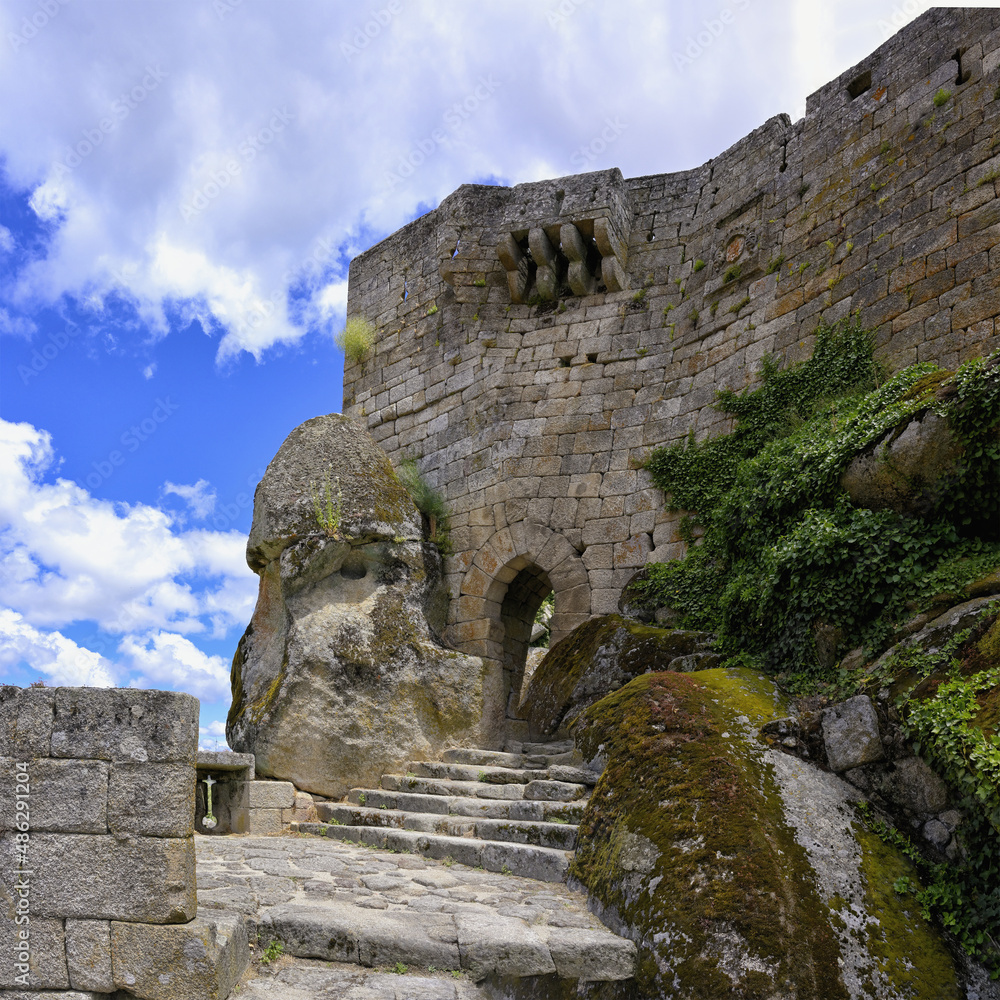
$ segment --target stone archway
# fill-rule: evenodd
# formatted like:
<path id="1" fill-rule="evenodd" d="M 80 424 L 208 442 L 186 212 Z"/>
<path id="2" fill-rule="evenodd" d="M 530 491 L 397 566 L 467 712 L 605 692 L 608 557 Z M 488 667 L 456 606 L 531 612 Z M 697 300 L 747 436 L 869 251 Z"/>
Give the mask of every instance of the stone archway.
<path id="1" fill-rule="evenodd" d="M 588 573 L 580 555 L 564 536 L 543 525 L 531 522 L 520 522 L 496 532 L 477 553 L 462 580 L 461 589 L 449 631 L 452 644 L 461 651 L 493 661 L 501 670 L 491 691 L 484 693 L 484 721 L 488 730 L 498 732 L 505 728 L 506 719 L 515 719 L 531 627 L 542 600 L 551 591 L 554 596 L 554 611 L 551 623 L 551 641 L 553 645 L 590 617 L 591 597 Z"/>

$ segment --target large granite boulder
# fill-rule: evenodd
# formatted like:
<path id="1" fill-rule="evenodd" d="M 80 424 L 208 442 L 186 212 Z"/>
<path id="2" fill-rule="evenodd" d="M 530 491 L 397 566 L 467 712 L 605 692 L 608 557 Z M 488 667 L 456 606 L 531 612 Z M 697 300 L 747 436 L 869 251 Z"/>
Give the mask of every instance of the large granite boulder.
<path id="1" fill-rule="evenodd" d="M 878 510 L 890 509 L 904 515 L 921 516 L 930 514 L 944 497 L 949 487 L 962 472 L 963 450 L 961 442 L 945 418 L 927 409 L 902 426 L 889 432 L 873 445 L 854 458 L 841 477 L 841 483 L 855 506 Z"/>
<path id="2" fill-rule="evenodd" d="M 423 540 L 421 515 L 384 454 L 362 428 L 343 416 L 335 414 L 311 419 L 288 435 L 257 488 L 246 559 L 260 578 L 259 596 L 251 622 L 240 642 L 232 666 L 233 702 L 226 725 L 231 748 L 255 754 L 257 774 L 289 780 L 307 791 L 338 798 L 353 786 L 375 782 L 383 772 L 411 759 L 433 755 L 449 744 L 480 739 L 483 661 L 444 647 L 436 637 L 446 603 L 437 548 Z"/>
<path id="3" fill-rule="evenodd" d="M 623 616 L 613 614 L 594 618 L 580 626 L 549 650 L 532 674 L 522 699 L 520 711 L 529 722 L 532 735 L 538 738 L 551 736 L 570 725 L 585 708 L 606 695 L 622 687 L 636 676 L 654 671 L 692 669 L 716 665 L 721 658 L 710 651 L 710 633 L 653 627 Z"/>
<path id="4" fill-rule="evenodd" d="M 923 919 L 916 901 L 893 890 L 898 878 L 917 878 L 907 859 L 866 829 L 853 804 L 861 794 L 839 777 L 761 743 L 757 728 L 786 711 L 775 686 L 755 671 L 718 669 L 686 674 L 667 672 L 642 675 L 585 710 L 573 730 L 585 760 L 598 760 L 606 766 L 583 815 L 571 875 L 591 891 L 591 903 L 611 927 L 632 938 L 639 947 L 638 994 L 644 998 L 742 997 L 746 1000 L 897 1000 L 996 996 L 984 971 L 953 957 L 938 931 Z"/>

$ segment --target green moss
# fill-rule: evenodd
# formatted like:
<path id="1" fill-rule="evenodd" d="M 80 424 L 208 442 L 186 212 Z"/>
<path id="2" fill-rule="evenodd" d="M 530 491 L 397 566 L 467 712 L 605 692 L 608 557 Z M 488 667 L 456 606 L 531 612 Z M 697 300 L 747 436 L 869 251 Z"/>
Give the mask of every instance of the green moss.
<path id="1" fill-rule="evenodd" d="M 647 672 L 664 670 L 675 657 L 693 653 L 701 634 L 687 631 L 655 628 L 615 614 L 592 619 L 579 627 L 549 651 L 537 668 L 531 680 L 525 703 L 527 716 L 534 730 L 540 734 L 551 735 L 589 703 L 624 684 L 634 676 Z"/>
<path id="2" fill-rule="evenodd" d="M 954 963 L 940 937 L 923 918 L 912 895 L 900 896 L 891 887 L 901 878 L 918 881 L 915 869 L 902 855 L 860 824 L 854 824 L 854 832 L 861 849 L 861 872 L 865 887 L 867 912 L 878 916 L 878 926 L 869 924 L 867 931 L 867 951 L 877 966 L 877 975 L 873 975 L 873 995 L 880 995 L 882 984 L 888 982 L 902 995 L 915 1000 L 958 1000 L 962 995 L 956 982 Z"/>
<path id="3" fill-rule="evenodd" d="M 641 676 L 586 710 L 573 728 L 586 756 L 602 751 L 608 762 L 580 823 L 577 853 L 571 869 L 606 909 L 617 915 L 640 944 L 639 990 L 644 996 L 681 995 L 696 1000 L 728 996 L 764 999 L 782 993 L 829 998 L 847 998 L 837 963 L 841 953 L 826 908 L 818 896 L 805 853 L 783 818 L 780 794 L 762 759 L 762 748 L 744 735 L 735 718 L 745 715 L 753 723 L 772 717 L 780 704 L 772 686 L 749 671 L 709 671 L 691 675 L 664 673 Z M 723 955 L 718 942 L 727 940 L 753 968 L 734 981 L 733 955 Z"/>

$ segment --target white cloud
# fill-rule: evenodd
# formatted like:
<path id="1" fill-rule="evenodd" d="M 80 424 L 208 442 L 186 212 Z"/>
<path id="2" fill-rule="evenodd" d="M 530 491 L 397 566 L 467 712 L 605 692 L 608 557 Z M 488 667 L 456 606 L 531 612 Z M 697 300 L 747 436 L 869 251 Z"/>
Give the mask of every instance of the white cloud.
<path id="1" fill-rule="evenodd" d="M 145 366 L 142 373 L 145 379 L 148 380 L 152 379 L 155 374 L 157 366 L 156 363 L 152 363 L 146 366 Z"/>
<path id="2" fill-rule="evenodd" d="M 34 322 L 24 317 L 11 317 L 8 311 L 4 308 L 0 306 L 0 335 L 7 334 L 23 337 L 29 339 L 36 330 L 36 326 Z"/>
<path id="3" fill-rule="evenodd" d="M 180 0 L 167 4 L 68 4 L 33 38 L 0 60 L 0 154 L 9 182 L 25 193 L 52 233 L 44 253 L 20 268 L 9 286 L 14 305 L 52 303 L 66 294 L 96 310 L 112 291 L 130 297 L 144 322 L 162 336 L 175 309 L 219 338 L 220 359 L 245 351 L 260 359 L 272 345 L 295 343 L 311 328 L 340 320 L 347 257 L 468 181 L 494 176 L 517 182 L 579 171 L 572 154 L 598 137 L 607 119 L 622 119 L 629 127 L 589 168 L 621 166 L 627 177 L 696 167 L 779 111 L 791 111 L 819 65 L 826 76 L 840 70 L 882 40 L 877 25 L 898 6 L 890 0 L 846 0 L 837 8 L 835 36 L 829 35 L 829 19 L 809 14 L 814 0 L 729 1 L 738 16 L 685 73 L 672 58 L 715 15 L 700 5 L 578 2 L 522 0 L 503 5 L 449 5 L 446 13 L 433 0 L 405 0 L 400 13 L 366 33 L 372 9 L 352 4 L 230 5 Z M 0 6 L 0 36 L 8 40 L 37 5 L 15 0 Z M 318 239 L 331 248 L 320 269 L 310 266 Z M 406 162 L 417 163 L 398 185 L 386 180 Z M 822 62 L 795 58 L 794 49 L 823 52 Z M 570 13 L 552 23 L 551 12 L 569 7 Z"/>
<path id="4" fill-rule="evenodd" d="M 116 685 L 116 667 L 98 653 L 82 647 L 56 631 L 41 631 L 32 626 L 17 612 L 0 607 L 0 667 L 12 668 L 23 662 L 36 671 L 45 675 L 54 685 L 108 687 Z"/>
<path id="5" fill-rule="evenodd" d="M 13 252 L 15 246 L 15 241 L 13 235 L 9 229 L 0 224 L 0 251 L 7 253 Z"/>
<path id="6" fill-rule="evenodd" d="M 225 722 L 216 720 L 205 726 L 199 726 L 199 749 L 212 751 L 229 749 L 225 731 Z"/>
<path id="7" fill-rule="evenodd" d="M 217 495 L 206 479 L 200 479 L 192 485 L 176 484 L 170 481 L 165 482 L 162 492 L 179 496 L 185 501 L 196 518 L 203 519 L 213 512 L 217 499 Z"/>
<path id="8" fill-rule="evenodd" d="M 175 633 L 157 631 L 141 636 L 125 636 L 119 647 L 119 652 L 130 666 L 131 687 L 156 688 L 170 687 L 190 693 L 201 699 L 212 701 L 228 699 L 230 695 L 230 677 L 229 664 L 220 656 L 208 656 L 188 639 Z"/>
<path id="9" fill-rule="evenodd" d="M 0 523 L 8 526 L 0 536 L 0 583 L 7 603 L 35 626 L 58 627 L 71 622 L 91 620 L 111 633 L 134 633 L 156 629 L 188 634 L 209 632 L 215 636 L 247 621 L 253 609 L 257 580 L 244 564 L 245 536 L 235 531 L 179 530 L 169 514 L 149 505 L 116 503 L 95 499 L 83 488 L 65 478 L 46 483 L 45 476 L 56 464 L 50 435 L 29 425 L 0 421 Z"/>

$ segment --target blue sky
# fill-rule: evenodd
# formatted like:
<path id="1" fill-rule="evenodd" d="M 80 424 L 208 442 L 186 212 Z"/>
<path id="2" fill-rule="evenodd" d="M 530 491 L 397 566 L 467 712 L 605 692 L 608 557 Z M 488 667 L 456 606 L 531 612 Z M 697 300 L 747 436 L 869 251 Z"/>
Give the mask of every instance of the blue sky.
<path id="1" fill-rule="evenodd" d="M 807 94 L 843 71 L 930 5 L 920 0 L 707 0 L 703 3 L 578 0 L 483 0 L 475 5 L 411 0 L 275 3 L 262 0 L 3 0 L 0 17 L 0 683 L 131 685 L 189 691 L 202 699 L 202 745 L 223 745 L 230 659 L 252 611 L 257 585 L 243 558 L 254 487 L 285 436 L 302 420 L 341 409 L 343 359 L 332 338 L 344 323 L 348 260 L 467 182 L 515 183 L 615 166 L 632 176 L 697 167 L 778 112 L 801 117 Z"/>

